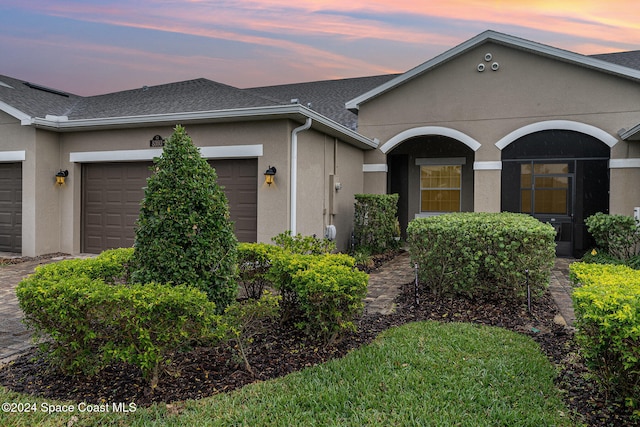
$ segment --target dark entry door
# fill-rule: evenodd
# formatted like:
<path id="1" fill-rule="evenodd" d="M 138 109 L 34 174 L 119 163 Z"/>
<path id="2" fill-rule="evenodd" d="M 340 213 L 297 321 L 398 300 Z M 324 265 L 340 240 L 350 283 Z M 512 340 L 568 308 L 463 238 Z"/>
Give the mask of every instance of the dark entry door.
<path id="1" fill-rule="evenodd" d="M 520 212 L 529 214 L 543 222 L 551 224 L 556 229 L 556 252 L 558 256 L 572 256 L 574 239 L 575 175 L 575 161 L 554 162 L 546 161 L 529 161 L 520 163 Z"/>

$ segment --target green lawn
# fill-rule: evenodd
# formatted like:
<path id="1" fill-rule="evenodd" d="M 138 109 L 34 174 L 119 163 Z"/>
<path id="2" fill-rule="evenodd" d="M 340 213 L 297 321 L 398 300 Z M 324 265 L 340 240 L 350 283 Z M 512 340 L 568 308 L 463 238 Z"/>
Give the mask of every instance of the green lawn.
<path id="1" fill-rule="evenodd" d="M 0 413 L 0 426 L 66 426 L 71 419 L 73 426 L 363 426 L 401 426 L 422 425 L 447 426 L 573 426 L 553 380 L 556 372 L 531 338 L 498 328 L 458 323 L 419 322 L 386 331 L 371 344 L 355 351 L 343 358 L 274 380 L 254 384 L 237 391 L 196 401 L 179 402 L 169 406 L 162 404 L 126 413 L 89 414 L 85 413 L 47 414 L 42 412 L 42 406 L 57 403 L 10 392 L 0 387 L 1 402 L 36 402 L 37 413 Z"/>

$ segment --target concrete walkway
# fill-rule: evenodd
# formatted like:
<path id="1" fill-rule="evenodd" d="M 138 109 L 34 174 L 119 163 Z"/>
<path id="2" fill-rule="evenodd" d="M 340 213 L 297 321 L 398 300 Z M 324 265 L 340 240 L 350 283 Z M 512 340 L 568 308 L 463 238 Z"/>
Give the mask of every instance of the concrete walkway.
<path id="1" fill-rule="evenodd" d="M 19 306 L 15 291 L 17 284 L 28 275 L 32 273 L 36 266 L 74 257 L 57 257 L 56 258 L 28 261 L 16 264 L 0 265 L 0 366 L 14 359 L 33 345 L 30 334 L 21 322 L 23 314 Z M 369 313 L 391 314 L 395 308 L 394 301 L 400 291 L 400 285 L 415 281 L 415 270 L 409 259 L 409 255 L 405 252 L 384 265 L 370 275 L 368 294 L 365 300 L 366 308 Z M 550 290 L 558 306 L 560 314 L 556 322 L 572 326 L 575 317 L 573 311 L 570 293 L 568 266 L 574 260 L 558 258 L 551 275 Z"/>

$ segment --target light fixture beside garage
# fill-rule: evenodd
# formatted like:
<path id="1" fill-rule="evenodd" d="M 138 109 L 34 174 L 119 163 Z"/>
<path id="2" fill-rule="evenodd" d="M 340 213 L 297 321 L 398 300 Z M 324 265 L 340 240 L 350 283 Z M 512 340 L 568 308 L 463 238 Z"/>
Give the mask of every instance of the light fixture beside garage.
<path id="1" fill-rule="evenodd" d="M 64 185 L 65 181 L 65 179 L 68 175 L 69 174 L 68 170 L 60 170 L 55 176 L 57 185 L 60 186 Z"/>
<path id="2" fill-rule="evenodd" d="M 277 171 L 275 167 L 269 166 L 269 167 L 265 172 L 264 174 L 265 178 L 265 183 L 270 186 L 274 181 L 274 177 Z"/>

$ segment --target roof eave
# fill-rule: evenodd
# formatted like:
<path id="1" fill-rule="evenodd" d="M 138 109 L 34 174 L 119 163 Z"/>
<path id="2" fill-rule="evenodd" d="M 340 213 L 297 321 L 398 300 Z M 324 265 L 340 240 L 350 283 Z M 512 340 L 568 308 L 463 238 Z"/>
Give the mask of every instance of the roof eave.
<path id="1" fill-rule="evenodd" d="M 640 141 L 640 123 L 635 126 L 629 130 L 623 129 L 618 133 L 620 137 L 622 140 L 631 141 Z"/>
<path id="2" fill-rule="evenodd" d="M 173 126 L 177 124 L 198 123 L 207 123 L 256 120 L 291 119 L 303 123 L 309 116 L 313 121 L 313 127 L 353 145 L 363 149 L 377 149 L 378 142 L 362 135 L 300 104 L 285 105 L 219 110 L 133 116 L 81 119 L 71 119 L 48 116 L 44 118 L 35 118 L 24 124 L 33 124 L 35 127 L 63 132 L 117 128 L 143 127 L 150 125 L 166 125 Z"/>
<path id="3" fill-rule="evenodd" d="M 361 104 L 370 100 L 450 60 L 488 41 L 530 51 L 545 56 L 568 62 L 633 80 L 640 81 L 640 71 L 598 59 L 524 39 L 488 30 L 443 53 L 395 78 L 346 103 L 344 107 L 356 113 Z"/>
<path id="4" fill-rule="evenodd" d="M 31 116 L 16 108 L 4 102 L 0 101 L 0 110 L 13 117 L 19 120 L 22 125 L 31 125 L 33 120 Z"/>

